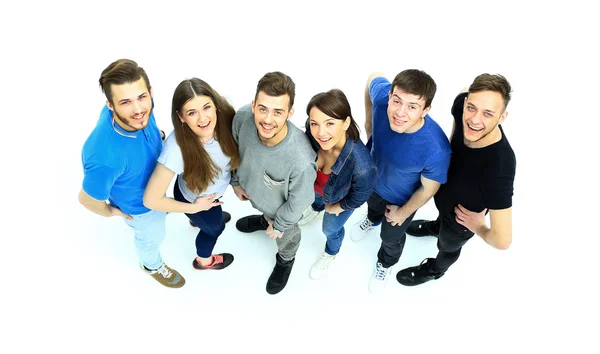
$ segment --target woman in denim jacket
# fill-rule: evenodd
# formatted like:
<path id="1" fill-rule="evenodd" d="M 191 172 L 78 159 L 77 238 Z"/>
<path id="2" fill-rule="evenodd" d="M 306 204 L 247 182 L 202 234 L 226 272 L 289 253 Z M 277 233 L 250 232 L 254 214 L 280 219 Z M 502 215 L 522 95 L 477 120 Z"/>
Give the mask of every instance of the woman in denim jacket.
<path id="1" fill-rule="evenodd" d="M 327 238 L 324 252 L 311 267 L 310 274 L 311 279 L 319 279 L 326 271 L 340 249 L 344 236 L 344 225 L 355 209 L 365 203 L 372 193 L 377 177 L 376 169 L 369 152 L 360 139 L 359 129 L 352 116 L 350 105 L 344 93 L 339 88 L 315 95 L 308 104 L 307 111 L 306 133 L 317 154 L 317 177 L 314 184 L 315 194 L 315 201 L 304 213 L 298 225 L 304 225 L 311 221 L 323 217 L 322 229 Z"/>

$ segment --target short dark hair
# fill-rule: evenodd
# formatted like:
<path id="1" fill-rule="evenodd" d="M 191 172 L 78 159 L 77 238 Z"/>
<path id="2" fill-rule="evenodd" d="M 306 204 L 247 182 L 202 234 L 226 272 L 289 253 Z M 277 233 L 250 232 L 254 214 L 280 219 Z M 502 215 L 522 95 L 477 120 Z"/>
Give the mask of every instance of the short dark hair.
<path id="1" fill-rule="evenodd" d="M 412 69 L 401 71 L 394 79 L 390 91 L 391 92 L 397 87 L 410 94 L 419 96 L 419 99 L 424 98 L 425 100 L 425 108 L 430 107 L 436 92 L 436 84 L 432 77 L 422 70 Z"/>
<path id="2" fill-rule="evenodd" d="M 99 81 L 100 88 L 105 95 L 108 101 L 112 104 L 114 104 L 112 98 L 112 85 L 120 85 L 137 81 L 141 78 L 143 78 L 149 92 L 151 88 L 150 83 L 145 70 L 134 61 L 129 59 L 120 59 L 111 63 L 111 64 L 102 71 Z"/>
<path id="3" fill-rule="evenodd" d="M 289 76 L 281 72 L 278 71 L 274 72 L 270 72 L 266 74 L 259 80 L 256 91 L 255 100 L 257 99 L 258 95 L 261 91 L 270 96 L 277 97 L 282 96 L 287 94 L 289 97 L 289 110 L 293 107 L 295 96 L 295 84 Z"/>
<path id="4" fill-rule="evenodd" d="M 485 73 L 476 77 L 472 84 L 470 85 L 469 89 L 469 93 L 474 93 L 482 91 L 487 91 L 498 92 L 502 96 L 504 103 L 504 111 L 511 99 L 511 93 L 512 91 L 511 86 L 505 77 L 498 74 L 494 75 Z"/>

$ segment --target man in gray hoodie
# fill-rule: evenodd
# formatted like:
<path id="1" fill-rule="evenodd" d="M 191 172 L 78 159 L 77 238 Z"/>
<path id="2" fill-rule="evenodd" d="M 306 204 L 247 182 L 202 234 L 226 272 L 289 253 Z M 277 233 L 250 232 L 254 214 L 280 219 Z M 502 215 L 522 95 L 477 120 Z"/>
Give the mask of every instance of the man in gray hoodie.
<path id="1" fill-rule="evenodd" d="M 253 207 L 261 211 L 264 215 L 251 215 L 237 220 L 236 227 L 239 231 L 247 233 L 264 230 L 268 236 L 276 240 L 278 248 L 275 267 L 267 282 L 266 289 L 269 294 L 277 294 L 285 287 L 288 281 L 301 238 L 301 231 L 298 224 L 304 210 L 314 202 L 314 184 L 316 177 L 316 155 L 304 133 L 289 120 L 294 112 L 295 85 L 290 77 L 280 72 L 271 72 L 266 74 L 259 80 L 254 100 L 251 104 L 240 108 L 233 119 L 233 135 L 239 147 L 241 162 L 238 168 L 232 173 L 231 184 L 239 200 L 250 200 Z"/>

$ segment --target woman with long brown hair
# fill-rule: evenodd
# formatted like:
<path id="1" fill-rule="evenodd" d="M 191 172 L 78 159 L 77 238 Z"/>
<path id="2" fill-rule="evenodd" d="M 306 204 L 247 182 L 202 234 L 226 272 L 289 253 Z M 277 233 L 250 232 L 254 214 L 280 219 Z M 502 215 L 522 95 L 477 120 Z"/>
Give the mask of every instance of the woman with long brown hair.
<path id="1" fill-rule="evenodd" d="M 196 238 L 197 257 L 193 260 L 193 268 L 198 269 L 223 269 L 233 262 L 233 255 L 228 253 L 214 254 L 212 252 L 217 240 L 226 226 L 220 200 L 229 184 L 232 170 L 238 166 L 240 159 L 238 149 L 231 131 L 232 120 L 235 113 L 234 108 L 206 82 L 197 78 L 192 78 L 181 82 L 174 91 L 171 114 L 174 130 L 165 141 L 158 163 L 148 183 L 144 196 L 144 203 L 148 208 L 170 212 L 184 212 L 193 224 L 201 228 Z M 177 177 L 173 191 L 174 199 L 166 197 L 165 193 L 175 173 Z"/>

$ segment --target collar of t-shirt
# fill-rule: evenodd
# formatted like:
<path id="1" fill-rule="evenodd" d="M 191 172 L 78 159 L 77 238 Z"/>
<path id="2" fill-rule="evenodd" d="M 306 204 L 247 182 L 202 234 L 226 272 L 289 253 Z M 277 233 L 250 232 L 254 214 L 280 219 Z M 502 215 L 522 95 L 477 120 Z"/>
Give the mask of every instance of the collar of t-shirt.
<path id="1" fill-rule="evenodd" d="M 130 138 L 137 138 L 137 137 L 143 130 L 132 132 L 124 130 L 120 125 L 116 122 L 114 117 L 110 117 L 112 126 L 114 131 L 118 133 L 119 135 L 124 136 Z"/>

